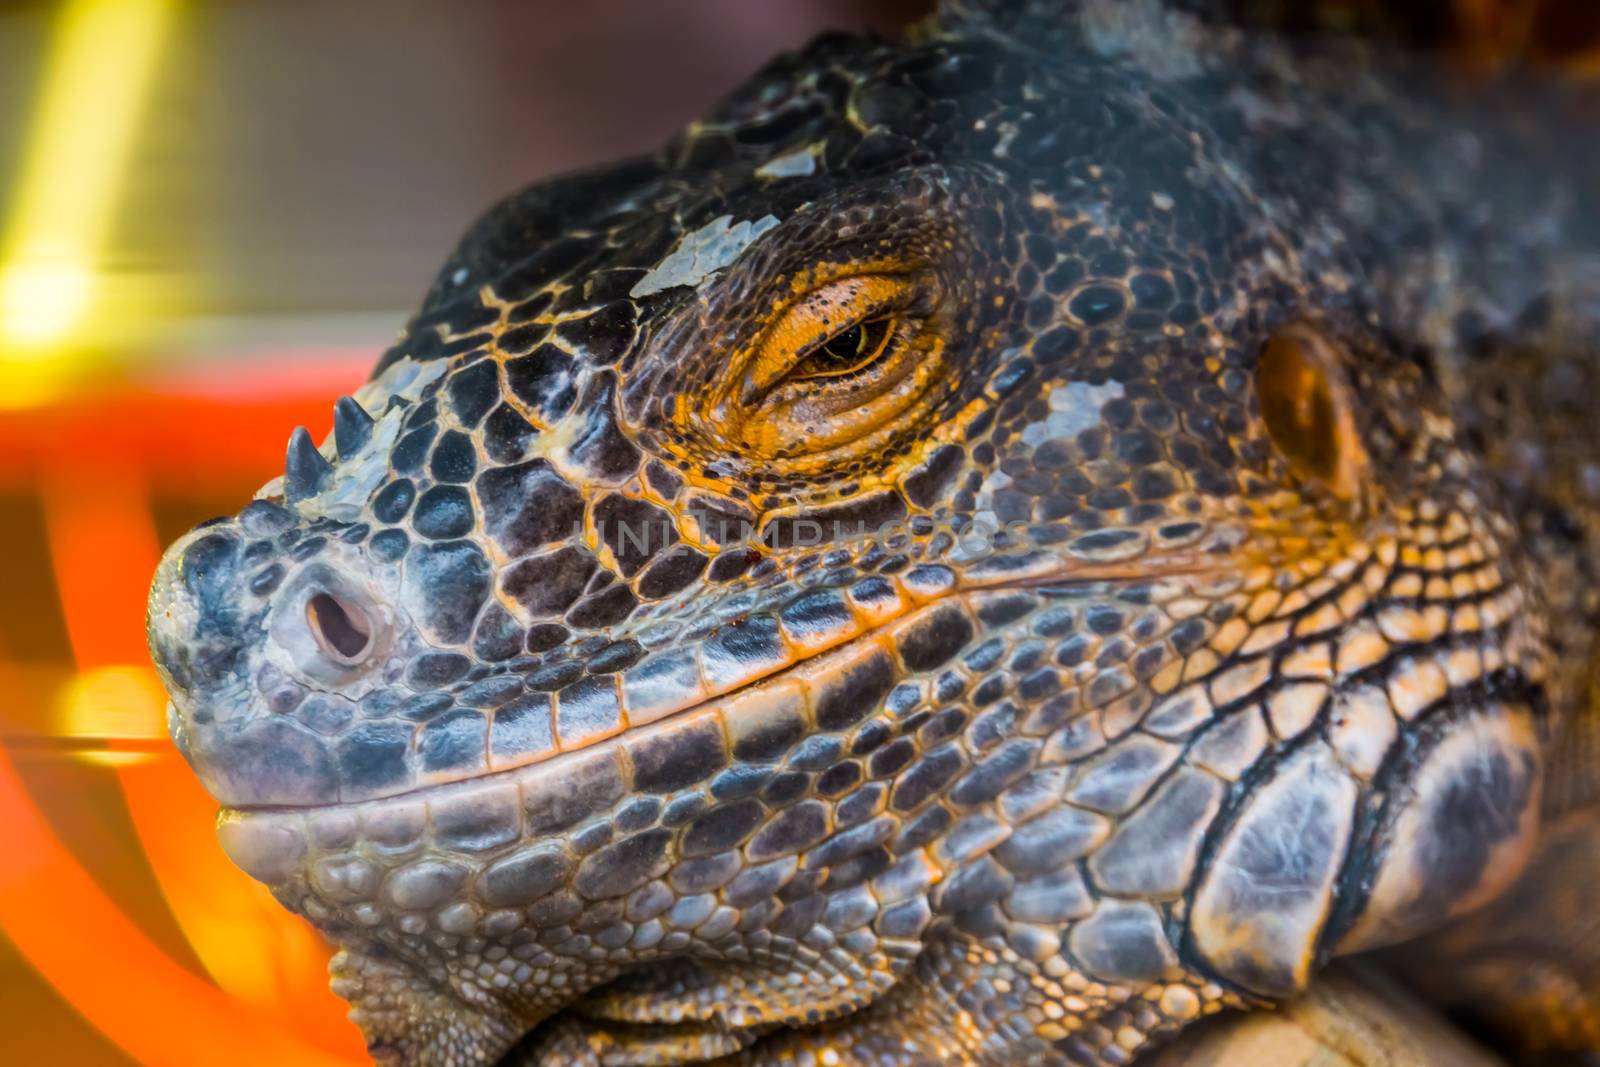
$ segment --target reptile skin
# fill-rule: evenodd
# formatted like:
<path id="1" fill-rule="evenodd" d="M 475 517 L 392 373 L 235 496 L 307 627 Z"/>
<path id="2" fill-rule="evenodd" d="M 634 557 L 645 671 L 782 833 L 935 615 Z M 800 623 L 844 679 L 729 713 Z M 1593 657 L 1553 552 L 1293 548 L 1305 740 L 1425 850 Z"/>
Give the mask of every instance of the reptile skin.
<path id="1" fill-rule="evenodd" d="M 1423 936 L 1510 885 L 1533 850 L 1546 771 L 1589 695 L 1595 626 L 1593 417 L 1544 420 L 1544 400 L 1582 391 L 1597 333 L 1595 131 L 1559 137 L 1539 115 L 1568 114 L 1561 88 L 1483 92 L 1369 41 L 1277 37 L 1213 22 L 1203 4 L 951 2 L 905 44 L 837 34 L 775 61 L 655 155 L 529 187 L 475 224 L 367 385 L 339 403 L 328 441 L 293 435 L 286 470 L 236 516 L 202 525 L 168 550 L 150 598 L 149 643 L 172 697 L 172 737 L 223 807 L 219 836 L 233 860 L 340 945 L 333 978 L 376 1058 L 388 1063 L 1119 1064 L 1200 1017 L 1293 997 L 1331 957 Z"/>

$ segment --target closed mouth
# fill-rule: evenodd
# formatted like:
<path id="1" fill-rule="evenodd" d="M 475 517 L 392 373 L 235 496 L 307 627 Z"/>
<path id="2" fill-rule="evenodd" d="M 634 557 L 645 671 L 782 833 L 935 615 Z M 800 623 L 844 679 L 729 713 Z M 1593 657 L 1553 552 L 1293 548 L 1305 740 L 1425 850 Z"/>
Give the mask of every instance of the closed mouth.
<path id="1" fill-rule="evenodd" d="M 595 677 L 611 680 L 607 696 L 619 708 L 616 721 L 585 734 L 582 717 L 564 704 L 563 693 L 551 694 L 551 748 L 507 757 L 488 756 L 488 769 L 462 776 L 439 776 L 391 793 L 321 804 L 224 804 L 224 811 L 242 815 L 355 808 L 481 786 L 519 774 L 559 774 L 564 765 L 607 748 L 617 748 L 658 727 L 717 716 L 732 753 L 739 756 L 739 741 L 782 710 L 802 709 L 802 737 L 832 727 L 818 719 L 818 701 L 856 668 L 885 662 L 894 681 L 929 669 L 908 650 L 926 646 L 936 630 L 941 643 L 971 643 L 980 633 L 972 599 L 1021 590 L 1073 589 L 1226 572 L 1225 561 L 1185 552 L 1106 565 L 1044 565 L 1013 570 L 958 585 L 953 573 L 941 566 L 918 566 L 893 579 L 877 579 L 872 596 L 853 599 L 849 624 L 831 627 L 773 626 L 783 631 L 779 654 L 761 658 L 744 639 L 752 620 L 738 620 L 704 641 L 644 662 L 640 669 Z M 666 696 L 651 700 L 652 688 L 668 690 Z"/>

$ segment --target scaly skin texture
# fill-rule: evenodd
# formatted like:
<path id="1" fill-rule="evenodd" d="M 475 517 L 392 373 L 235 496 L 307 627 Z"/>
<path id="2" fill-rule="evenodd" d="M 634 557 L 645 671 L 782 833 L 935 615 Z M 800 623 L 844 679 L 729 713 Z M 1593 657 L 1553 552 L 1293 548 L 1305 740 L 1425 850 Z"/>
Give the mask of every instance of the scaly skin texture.
<path id="1" fill-rule="evenodd" d="M 321 449 L 297 432 L 285 472 L 236 517 L 200 527 L 168 550 L 151 596 L 150 647 L 173 696 L 173 738 L 221 802 L 221 842 L 238 863 L 341 945 L 333 977 L 378 1060 L 406 1064 L 565 1063 L 1119 1064 L 1200 1016 L 1292 997 L 1329 957 L 1421 936 L 1503 890 L 1528 858 L 1551 748 L 1586 697 L 1595 610 L 1581 498 L 1594 431 L 1580 426 L 1561 462 L 1533 461 L 1548 428 L 1517 416 L 1594 336 L 1581 255 L 1599 245 L 1582 141 L 1528 125 L 1526 98 L 1459 90 L 1424 67 L 1349 40 L 1294 45 L 1151 4 L 951 4 L 908 45 L 833 35 L 774 63 L 653 157 L 530 187 L 479 221 Z M 1502 408 L 1480 401 L 1500 373 Z"/>

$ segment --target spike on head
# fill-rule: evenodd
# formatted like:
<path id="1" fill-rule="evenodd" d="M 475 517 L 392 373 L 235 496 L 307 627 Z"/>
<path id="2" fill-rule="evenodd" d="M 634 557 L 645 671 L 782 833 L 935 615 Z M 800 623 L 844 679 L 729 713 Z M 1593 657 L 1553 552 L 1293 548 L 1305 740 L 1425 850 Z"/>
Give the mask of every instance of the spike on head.
<path id="1" fill-rule="evenodd" d="M 342 396 L 335 403 L 333 428 L 337 453 L 341 460 L 347 459 L 359 452 L 370 440 L 374 419 L 351 396 Z"/>
<path id="2" fill-rule="evenodd" d="M 290 436 L 287 451 L 284 484 L 285 499 L 291 503 L 315 496 L 323 488 L 332 469 L 331 465 L 320 453 L 305 427 L 297 427 Z"/>

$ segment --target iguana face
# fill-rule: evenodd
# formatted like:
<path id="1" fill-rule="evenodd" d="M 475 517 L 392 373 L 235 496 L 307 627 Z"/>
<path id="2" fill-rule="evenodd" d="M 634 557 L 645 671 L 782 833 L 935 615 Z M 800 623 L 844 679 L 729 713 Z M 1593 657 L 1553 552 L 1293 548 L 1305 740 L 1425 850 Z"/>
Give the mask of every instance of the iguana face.
<path id="1" fill-rule="evenodd" d="M 1305 229 L 1240 168 L 1200 102 L 1087 55 L 1063 64 L 992 42 L 941 37 L 913 46 L 831 37 L 773 65 L 652 159 L 537 185 L 489 213 L 446 265 L 420 313 L 318 447 L 297 431 L 286 471 L 236 517 L 198 528 L 168 551 L 151 597 L 150 646 L 172 693 L 172 736 L 225 810 L 222 839 L 236 860 L 350 950 L 337 973 L 376 1051 L 418 1062 L 488 1062 L 543 1018 L 579 999 L 604 1047 L 690 1059 L 869 1005 L 940 938 L 984 944 L 1046 1002 L 1007 1038 L 1098 1055 L 1221 1006 L 1292 993 L 1328 953 L 1407 937 L 1492 889 L 1516 869 L 1538 791 L 1541 640 L 1498 521 L 1479 497 L 1433 382 L 1375 317 L 1338 231 Z"/>

